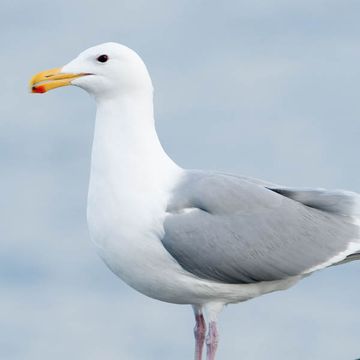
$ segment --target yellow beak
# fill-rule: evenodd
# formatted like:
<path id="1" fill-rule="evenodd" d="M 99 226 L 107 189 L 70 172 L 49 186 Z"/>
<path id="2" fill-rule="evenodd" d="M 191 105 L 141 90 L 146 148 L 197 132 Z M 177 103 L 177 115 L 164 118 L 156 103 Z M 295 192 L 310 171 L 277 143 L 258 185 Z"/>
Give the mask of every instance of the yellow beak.
<path id="1" fill-rule="evenodd" d="M 60 87 L 70 85 L 72 80 L 90 74 L 84 73 L 80 73 L 76 74 L 70 73 L 61 73 L 61 68 L 56 68 L 44 71 L 37 74 L 32 77 L 29 84 L 32 93 L 44 93 L 50 90 Z"/>

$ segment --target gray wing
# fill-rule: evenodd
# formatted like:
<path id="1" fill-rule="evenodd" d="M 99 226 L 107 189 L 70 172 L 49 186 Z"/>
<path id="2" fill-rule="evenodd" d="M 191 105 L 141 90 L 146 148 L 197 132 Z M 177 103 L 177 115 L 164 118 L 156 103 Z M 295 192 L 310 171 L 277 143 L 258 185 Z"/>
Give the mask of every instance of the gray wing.
<path id="1" fill-rule="evenodd" d="M 322 188 L 316 189 L 302 189 L 269 185 L 267 188 L 291 199 L 299 202 L 310 207 L 316 208 L 327 212 L 347 216 L 351 216 L 360 217 L 360 197 L 357 193 L 341 190 L 334 190 L 330 191 Z"/>
<path id="2" fill-rule="evenodd" d="M 339 215 L 343 209 L 350 211 L 348 206 L 338 207 L 339 211 L 335 211 L 334 205 L 328 209 L 327 204 L 333 203 L 330 191 L 328 198 L 324 195 L 320 196 L 317 202 L 305 205 L 293 189 L 276 187 L 256 180 L 223 174 L 192 171 L 187 173 L 174 191 L 168 207 L 168 214 L 164 223 L 165 232 L 162 241 L 164 246 L 183 268 L 201 278 L 229 283 L 249 283 L 282 279 L 303 273 L 312 268 L 327 261 L 347 249 L 350 242 L 359 241 L 359 227 L 352 223 L 349 216 Z"/>

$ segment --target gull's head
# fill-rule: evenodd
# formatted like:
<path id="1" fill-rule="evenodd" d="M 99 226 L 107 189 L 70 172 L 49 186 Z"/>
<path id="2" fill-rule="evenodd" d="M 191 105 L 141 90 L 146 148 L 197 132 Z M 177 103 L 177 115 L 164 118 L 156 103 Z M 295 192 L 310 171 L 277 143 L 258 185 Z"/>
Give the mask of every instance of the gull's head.
<path id="1" fill-rule="evenodd" d="M 141 59 L 134 51 L 123 45 L 116 43 L 105 43 L 86 50 L 80 54 L 73 60 L 62 67 L 48 70 L 41 72 L 32 77 L 30 84 L 31 92 L 36 93 L 43 93 L 56 88 L 69 85 L 74 85 L 82 88 L 97 98 L 110 98 L 125 94 L 148 92 L 152 92 L 152 86 L 150 78 L 145 65 Z"/>

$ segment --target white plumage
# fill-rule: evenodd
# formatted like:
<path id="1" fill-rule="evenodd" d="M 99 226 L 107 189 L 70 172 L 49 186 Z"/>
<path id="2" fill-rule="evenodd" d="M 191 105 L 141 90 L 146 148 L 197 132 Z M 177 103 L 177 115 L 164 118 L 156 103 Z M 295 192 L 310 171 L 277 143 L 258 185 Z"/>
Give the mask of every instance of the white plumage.
<path id="1" fill-rule="evenodd" d="M 96 123 L 92 155 L 87 217 L 91 237 L 100 255 L 111 270 L 128 284 L 143 294 L 167 302 L 193 305 L 196 318 L 195 336 L 196 340 L 195 359 L 201 359 L 205 333 L 205 325 L 202 311 L 206 310 L 209 323 L 207 360 L 214 360 L 218 340 L 216 326 L 217 315 L 225 304 L 247 300 L 272 291 L 286 289 L 311 272 L 350 259 L 357 258 L 360 251 L 360 235 L 358 217 L 359 195 L 350 192 L 287 188 L 248 178 L 210 172 L 188 171 L 181 168 L 170 159 L 161 146 L 154 125 L 152 84 L 145 65 L 136 53 L 124 46 L 113 43 L 106 43 L 87 50 L 63 67 L 38 74 L 31 81 L 32 91 L 41 93 L 57 87 L 71 84 L 81 87 L 94 96 L 97 104 Z"/>

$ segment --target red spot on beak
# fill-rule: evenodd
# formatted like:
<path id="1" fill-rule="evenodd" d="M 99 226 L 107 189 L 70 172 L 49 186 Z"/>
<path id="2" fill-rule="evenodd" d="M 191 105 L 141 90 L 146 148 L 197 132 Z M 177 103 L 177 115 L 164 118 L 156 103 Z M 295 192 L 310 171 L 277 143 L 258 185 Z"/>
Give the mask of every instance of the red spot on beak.
<path id="1" fill-rule="evenodd" d="M 45 87 L 40 85 L 41 86 L 36 86 L 32 87 L 32 92 L 35 93 L 45 93 L 46 91 Z"/>

